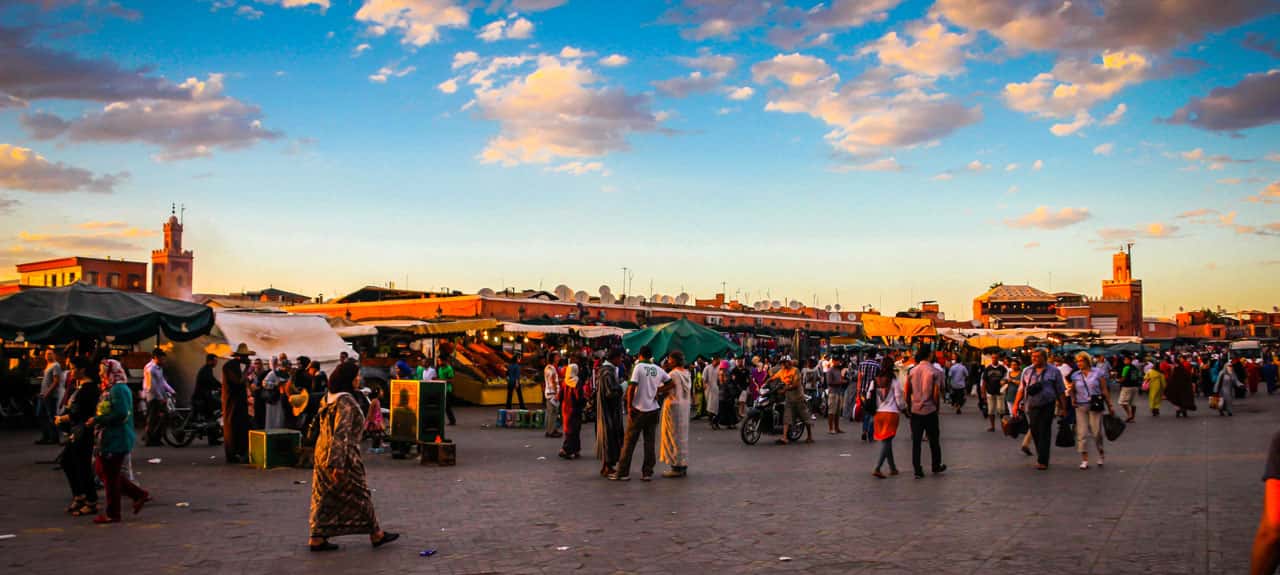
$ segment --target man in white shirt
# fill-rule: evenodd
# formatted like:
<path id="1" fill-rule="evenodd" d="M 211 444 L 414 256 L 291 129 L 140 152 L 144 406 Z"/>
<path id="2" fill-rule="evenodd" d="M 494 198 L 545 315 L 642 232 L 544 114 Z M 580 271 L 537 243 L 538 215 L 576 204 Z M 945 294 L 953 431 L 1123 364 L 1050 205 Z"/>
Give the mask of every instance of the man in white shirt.
<path id="1" fill-rule="evenodd" d="M 645 448 L 642 466 L 642 481 L 651 481 L 656 461 L 656 428 L 659 422 L 660 408 L 656 395 L 659 387 L 672 378 L 660 367 L 652 363 L 652 349 L 644 345 L 640 350 L 630 380 L 632 384 L 627 390 L 628 423 L 620 460 L 616 472 L 609 476 L 609 480 L 622 481 L 629 480 L 630 465 L 634 451 L 640 438 L 643 437 Z"/>
<path id="2" fill-rule="evenodd" d="M 166 354 L 162 349 L 155 348 L 152 353 L 152 360 L 144 367 L 144 377 L 142 394 L 147 404 L 146 439 L 146 446 L 160 446 L 164 420 L 167 413 L 167 399 L 174 394 L 174 390 L 168 385 L 163 372 L 163 365 Z"/>
<path id="3" fill-rule="evenodd" d="M 61 400 L 64 376 L 64 371 L 58 360 L 56 352 L 52 350 L 47 350 L 44 355 L 46 367 L 43 373 L 37 406 L 37 415 L 41 430 L 41 438 L 34 443 L 41 445 L 55 444 L 59 443 L 59 434 L 54 422 Z"/>
<path id="4" fill-rule="evenodd" d="M 557 399 L 559 391 L 559 373 L 557 369 L 558 359 L 558 353 L 551 352 L 548 356 L 546 365 L 543 372 L 544 380 L 545 430 L 546 437 L 555 438 L 563 437 L 559 426 L 560 415 L 560 407 Z"/>
<path id="5" fill-rule="evenodd" d="M 720 380 L 719 359 L 713 356 L 711 360 L 702 371 L 702 378 L 704 389 L 706 405 L 705 410 L 709 416 L 712 429 L 718 428 L 717 421 L 721 390 L 720 385 Z"/>

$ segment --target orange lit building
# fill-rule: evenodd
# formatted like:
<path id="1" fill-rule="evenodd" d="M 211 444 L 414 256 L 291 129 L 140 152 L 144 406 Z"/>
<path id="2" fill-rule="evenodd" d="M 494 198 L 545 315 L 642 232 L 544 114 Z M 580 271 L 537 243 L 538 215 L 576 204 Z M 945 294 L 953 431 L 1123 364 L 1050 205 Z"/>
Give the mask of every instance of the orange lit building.
<path id="1" fill-rule="evenodd" d="M 188 301 L 192 301 L 193 261 L 193 251 L 182 249 L 182 240 L 183 226 L 176 215 L 172 215 L 164 226 L 164 247 L 160 250 L 153 250 L 151 259 L 152 267 L 151 292 L 160 296 Z"/>
<path id="2" fill-rule="evenodd" d="M 121 260 L 78 257 L 62 258 L 29 263 L 17 264 L 17 270 L 19 274 L 18 285 L 24 287 L 58 287 L 80 282 L 127 291 L 146 292 L 145 282 L 147 267 L 146 263 Z"/>

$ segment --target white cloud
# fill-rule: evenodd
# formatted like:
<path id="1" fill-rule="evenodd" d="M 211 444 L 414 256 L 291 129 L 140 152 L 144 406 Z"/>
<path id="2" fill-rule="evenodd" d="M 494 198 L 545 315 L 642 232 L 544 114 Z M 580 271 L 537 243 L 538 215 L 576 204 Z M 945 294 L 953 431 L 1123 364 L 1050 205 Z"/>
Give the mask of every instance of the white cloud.
<path id="1" fill-rule="evenodd" d="M 467 9 L 454 4 L 452 0 L 365 0 L 354 16 L 357 21 L 365 24 L 367 32 L 375 36 L 382 36 L 388 33 L 400 34 L 402 44 L 421 47 L 439 40 L 441 28 L 466 28 L 469 24 L 470 16 Z"/>
<path id="2" fill-rule="evenodd" d="M 964 47 L 973 40 L 973 35 L 952 33 L 939 21 L 910 23 L 906 27 L 906 35 L 912 41 L 906 41 L 895 32 L 890 32 L 860 49 L 858 55 L 875 55 L 882 65 L 892 66 L 911 72 L 927 76 L 944 76 L 958 74 L 963 71 L 965 58 Z"/>
<path id="3" fill-rule="evenodd" d="M 1093 154 L 1096 155 L 1107 156 L 1111 155 L 1114 149 L 1114 144 L 1109 142 L 1107 143 L 1100 144 L 1093 149 Z"/>
<path id="4" fill-rule="evenodd" d="M 949 181 L 954 179 L 954 174 L 950 171 L 939 173 L 930 178 L 935 181 Z"/>
<path id="5" fill-rule="evenodd" d="M 473 51 L 466 51 L 462 52 L 459 52 L 454 55 L 451 66 L 451 69 L 456 70 L 460 68 L 468 66 L 475 63 L 479 60 L 479 55 Z"/>
<path id="6" fill-rule="evenodd" d="M 860 27 L 870 22 L 881 22 L 887 19 L 888 12 L 897 6 L 902 0 L 832 0 L 828 3 L 820 3 L 807 11 L 778 2 L 774 20 L 780 23 L 774 26 L 767 35 L 768 41 L 789 50 L 809 40 L 810 46 L 828 42 L 832 33 Z M 708 2 L 704 0 L 686 0 L 686 4 L 735 4 L 735 2 Z M 739 4 L 749 4 L 752 0 L 748 0 Z"/>
<path id="7" fill-rule="evenodd" d="M 572 46 L 564 46 L 559 54 L 561 58 L 568 59 L 580 59 L 594 56 L 595 52 L 585 51 Z"/>
<path id="8" fill-rule="evenodd" d="M 754 95 L 754 89 L 748 86 L 743 86 L 730 89 L 728 96 L 730 100 L 741 101 L 749 99 Z"/>
<path id="9" fill-rule="evenodd" d="M 395 64 L 385 66 L 381 67 L 378 71 L 368 77 L 371 82 L 378 83 L 386 83 L 391 78 L 398 78 L 406 76 L 416 71 L 416 66 L 408 66 L 401 68 L 397 68 Z"/>
<path id="10" fill-rule="evenodd" d="M 839 171 L 846 171 L 850 170 L 855 171 L 896 172 L 902 172 L 905 168 L 893 157 L 887 157 L 848 167 L 848 168 Z"/>
<path id="11" fill-rule="evenodd" d="M 551 56 L 539 56 L 533 72 L 512 78 L 488 79 L 476 89 L 475 101 L 482 117 L 499 123 L 501 129 L 480 154 L 480 161 L 508 166 L 526 163 L 547 163 L 559 158 L 581 159 L 599 157 L 615 151 L 628 149 L 627 137 L 634 132 L 657 130 L 660 125 L 646 96 L 629 94 L 621 89 L 602 86 L 602 78 L 575 60 L 564 60 Z"/>
<path id="12" fill-rule="evenodd" d="M 1106 242 L 1131 241 L 1138 239 L 1166 239 L 1180 237 L 1178 233 L 1181 228 L 1176 225 L 1155 222 L 1130 228 L 1103 228 L 1098 232 L 1101 239 Z"/>
<path id="13" fill-rule="evenodd" d="M 500 19 L 483 26 L 476 37 L 486 42 L 494 42 L 505 39 L 527 39 L 532 35 L 533 25 L 530 21 L 522 17 L 513 16 L 506 19 Z"/>
<path id="14" fill-rule="evenodd" d="M 190 100 L 161 100 L 143 99 L 110 103 L 99 112 L 89 112 L 69 121 L 52 115 L 40 113 L 23 116 L 22 123 L 38 140 L 64 136 L 72 142 L 146 142 L 162 148 L 155 158 L 162 161 L 194 158 L 210 155 L 214 149 L 233 150 L 248 147 L 260 141 L 278 139 L 282 134 L 262 127 L 260 108 L 223 95 L 223 74 L 210 74 L 204 82 L 191 77 L 178 86 L 190 95 Z"/>
<path id="15" fill-rule="evenodd" d="M 1257 194 L 1246 198 L 1248 202 L 1259 203 L 1280 203 L 1280 179 L 1270 183 Z"/>
<path id="16" fill-rule="evenodd" d="M 249 20 L 258 20 L 263 16 L 263 12 L 248 5 L 241 5 L 235 10 L 235 14 L 240 17 Z"/>
<path id="17" fill-rule="evenodd" d="M 457 78 L 450 78 L 437 85 L 437 89 L 441 92 L 447 94 L 455 94 L 458 88 Z"/>
<path id="18" fill-rule="evenodd" d="M 1013 172 L 1017 170 L 1020 166 L 1016 163 L 1010 163 L 1005 166 L 1004 171 L 1007 172 Z"/>
<path id="19" fill-rule="evenodd" d="M 1074 118 L 1072 122 L 1055 124 L 1050 130 L 1057 136 L 1073 134 L 1094 121 L 1088 110 L 1094 105 L 1110 98 L 1126 87 L 1148 79 L 1152 74 L 1152 65 L 1148 58 L 1137 52 L 1112 51 L 1104 53 L 1098 62 L 1083 61 L 1075 58 L 1065 58 L 1056 63 L 1051 73 L 1041 73 L 1028 82 L 1006 84 L 1002 94 L 1007 107 L 1040 118 Z M 1107 117 L 1116 121 L 1125 112 L 1119 109 Z"/>
<path id="20" fill-rule="evenodd" d="M 51 162 L 30 149 L 8 144 L 0 144 L 0 189 L 40 193 L 52 193 L 82 191 L 104 193 L 112 192 L 115 186 L 130 176 L 127 172 L 109 175 L 95 176 L 91 171 L 57 162 Z"/>
<path id="21" fill-rule="evenodd" d="M 1046 206 L 1039 206 L 1034 210 L 1015 219 L 1004 220 L 1007 226 L 1015 228 L 1032 228 L 1052 230 L 1064 228 L 1084 221 L 1090 218 L 1091 214 L 1087 208 L 1078 208 L 1066 207 L 1055 212 Z"/>
<path id="22" fill-rule="evenodd" d="M 653 82 L 653 86 L 660 92 L 666 95 L 677 98 L 683 98 L 693 94 L 704 93 L 715 90 L 719 85 L 719 79 L 713 76 L 706 76 L 700 71 L 694 71 L 687 75 Z"/>
<path id="23" fill-rule="evenodd" d="M 1044 164 L 1043 160 L 1036 159 L 1032 166 L 1032 171 L 1039 171 L 1043 168 Z"/>
<path id="24" fill-rule="evenodd" d="M 325 12 L 330 6 L 330 0 L 256 0 L 261 3 L 272 5 L 279 5 L 285 8 L 295 8 L 313 6 L 319 8 L 321 12 Z"/>
<path id="25" fill-rule="evenodd" d="M 577 176 L 588 174 L 593 172 L 608 176 L 609 174 L 602 162 L 594 161 L 588 162 L 576 161 L 572 161 L 552 167 L 546 168 L 547 171 L 559 173 L 565 173 Z"/>
<path id="26" fill-rule="evenodd" d="M 612 68 L 624 66 L 629 63 L 629 59 L 625 56 L 616 53 L 600 59 L 599 64 L 603 66 Z"/>
<path id="27" fill-rule="evenodd" d="M 730 56 L 718 55 L 710 52 L 707 48 L 699 49 L 699 55 L 695 57 L 677 57 L 676 61 L 687 67 L 705 71 L 717 77 L 722 77 L 732 72 L 736 68 L 738 63 L 736 59 Z"/>
<path id="28" fill-rule="evenodd" d="M 967 164 L 966 169 L 973 172 L 980 172 L 985 171 L 991 167 L 989 165 L 985 164 L 978 160 L 974 160 Z"/>
<path id="29" fill-rule="evenodd" d="M 1107 115 L 1101 123 L 1104 126 L 1111 126 L 1117 124 L 1123 117 L 1127 111 L 1127 105 L 1121 102 L 1111 113 Z"/>

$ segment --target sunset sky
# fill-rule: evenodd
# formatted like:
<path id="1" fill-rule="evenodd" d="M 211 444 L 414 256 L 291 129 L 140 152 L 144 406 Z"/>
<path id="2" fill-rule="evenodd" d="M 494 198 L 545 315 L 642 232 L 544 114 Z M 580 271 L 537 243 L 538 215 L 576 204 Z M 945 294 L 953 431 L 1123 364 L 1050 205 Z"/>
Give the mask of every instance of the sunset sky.
<path id="1" fill-rule="evenodd" d="M 1132 240 L 1135 275 L 1145 280 L 1146 316 L 1170 316 L 1180 307 L 1270 308 L 1280 304 L 1280 6 L 1275 0 L 1015 0 L 643 1 L 531 0 L 18 0 L 0 3 L 0 279 L 14 277 L 14 263 L 73 255 L 147 260 L 172 203 L 186 205 L 187 248 L 195 251 L 195 291 L 213 293 L 268 287 L 329 296 L 388 281 L 410 289 L 552 288 L 561 283 L 594 293 L 604 283 L 619 294 L 624 266 L 634 271 L 634 292 L 711 296 L 722 287 L 746 302 L 768 298 L 898 311 L 924 299 L 939 300 L 950 318 L 968 319 L 973 298 L 996 281 L 1097 295 L 1115 249 Z"/>

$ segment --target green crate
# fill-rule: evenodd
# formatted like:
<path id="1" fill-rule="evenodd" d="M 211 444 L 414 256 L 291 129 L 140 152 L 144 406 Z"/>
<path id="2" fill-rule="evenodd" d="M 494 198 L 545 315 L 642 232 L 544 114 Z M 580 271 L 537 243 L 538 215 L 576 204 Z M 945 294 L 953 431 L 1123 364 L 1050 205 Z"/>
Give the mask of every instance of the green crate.
<path id="1" fill-rule="evenodd" d="M 267 469 L 277 467 L 290 467 L 296 465 L 301 444 L 301 433 L 295 430 L 287 429 L 268 429 L 249 431 L 249 459 L 252 466 L 262 469 Z"/>

